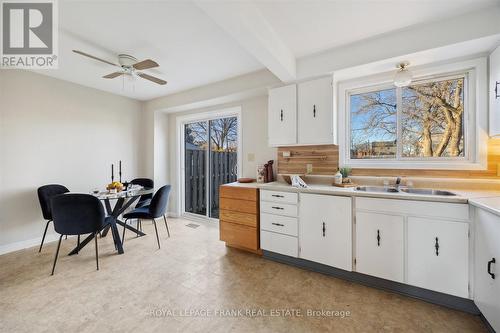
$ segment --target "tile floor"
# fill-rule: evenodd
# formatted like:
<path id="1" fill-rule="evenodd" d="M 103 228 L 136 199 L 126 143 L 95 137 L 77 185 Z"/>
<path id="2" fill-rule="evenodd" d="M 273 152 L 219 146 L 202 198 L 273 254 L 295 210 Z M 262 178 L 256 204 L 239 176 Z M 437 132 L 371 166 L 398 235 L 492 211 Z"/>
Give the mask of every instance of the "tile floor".
<path id="1" fill-rule="evenodd" d="M 47 244 L 39 255 L 36 247 L 0 256 L 0 332 L 177 332 L 342 332 L 485 332 L 485 327 L 478 317 L 445 308 L 414 299 L 356 284 L 263 259 L 257 256 L 228 248 L 218 240 L 218 226 L 204 223 L 197 229 L 187 228 L 188 220 L 170 218 L 171 239 L 167 237 L 164 225 L 160 224 L 162 248 L 158 250 L 151 222 L 143 222 L 147 236 L 138 239 L 130 232 L 126 238 L 124 255 L 116 255 L 110 236 L 99 240 L 100 270 L 95 270 L 94 246 L 92 242 L 76 256 L 70 257 L 64 255 L 75 245 L 75 239 L 64 240 L 55 276 L 50 276 L 51 266 L 56 247 L 55 243 Z M 331 310 L 331 314 L 325 313 L 311 316 L 308 310 Z"/>

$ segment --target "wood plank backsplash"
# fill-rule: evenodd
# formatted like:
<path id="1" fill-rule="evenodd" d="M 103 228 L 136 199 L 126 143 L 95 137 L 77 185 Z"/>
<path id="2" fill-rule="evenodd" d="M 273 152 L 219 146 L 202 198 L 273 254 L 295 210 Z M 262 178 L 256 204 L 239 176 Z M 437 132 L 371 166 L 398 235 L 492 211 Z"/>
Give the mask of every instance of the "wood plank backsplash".
<path id="1" fill-rule="evenodd" d="M 310 163 L 314 166 L 312 174 L 323 175 L 332 175 L 336 172 L 339 162 L 339 151 L 337 145 L 317 145 L 313 146 L 298 146 L 282 147 L 278 148 L 278 174 L 306 174 L 306 164 Z M 448 178 L 500 178 L 497 173 L 500 162 L 500 139 L 488 139 L 488 166 L 487 170 L 433 170 L 411 169 L 353 169 L 352 174 L 356 176 L 406 176 Z M 324 160 L 303 158 L 304 159 L 283 159 L 283 151 L 290 151 L 291 156 L 310 156 L 323 155 L 327 157 Z"/>
<path id="2" fill-rule="evenodd" d="M 338 167 L 339 158 L 337 145 L 316 145 L 312 146 L 300 146 L 278 147 L 278 165 L 277 172 L 280 174 L 306 174 L 307 168 L 307 164 L 312 164 L 313 169 L 311 174 L 322 175 L 334 175 Z M 283 151 L 290 152 L 291 158 L 283 158 Z"/>

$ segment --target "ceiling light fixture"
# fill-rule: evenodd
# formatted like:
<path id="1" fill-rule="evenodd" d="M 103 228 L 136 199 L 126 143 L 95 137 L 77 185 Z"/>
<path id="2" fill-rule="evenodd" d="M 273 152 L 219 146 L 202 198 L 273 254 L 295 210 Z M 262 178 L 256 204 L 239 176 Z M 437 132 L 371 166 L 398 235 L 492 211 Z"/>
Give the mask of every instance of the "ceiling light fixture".
<path id="1" fill-rule="evenodd" d="M 412 79 L 412 74 L 407 68 L 408 65 L 409 67 L 409 62 L 402 62 L 395 66 L 399 69 L 398 70 L 394 77 L 394 85 L 397 87 L 403 87 L 407 86 L 411 83 Z"/>

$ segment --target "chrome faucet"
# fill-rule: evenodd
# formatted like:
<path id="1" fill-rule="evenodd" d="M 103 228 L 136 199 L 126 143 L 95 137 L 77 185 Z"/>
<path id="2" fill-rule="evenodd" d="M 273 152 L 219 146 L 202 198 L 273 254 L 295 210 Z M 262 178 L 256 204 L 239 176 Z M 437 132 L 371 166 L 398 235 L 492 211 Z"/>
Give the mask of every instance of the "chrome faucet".
<path id="1" fill-rule="evenodd" d="M 399 190 L 399 186 L 400 188 L 402 178 L 399 176 L 396 178 L 395 186 L 396 190 Z"/>

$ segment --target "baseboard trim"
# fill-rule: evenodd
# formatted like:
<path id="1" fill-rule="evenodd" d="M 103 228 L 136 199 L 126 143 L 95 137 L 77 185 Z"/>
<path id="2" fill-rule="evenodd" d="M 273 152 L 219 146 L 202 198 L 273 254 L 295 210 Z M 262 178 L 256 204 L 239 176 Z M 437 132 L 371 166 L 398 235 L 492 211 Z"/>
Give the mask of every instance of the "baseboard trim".
<path id="1" fill-rule="evenodd" d="M 0 255 L 21 250 L 35 246 L 39 246 L 41 242 L 42 237 L 38 237 L 36 238 L 30 239 L 3 245 L 0 246 Z M 58 234 L 47 234 L 44 241 L 44 245 L 58 240 L 59 236 Z"/>
<path id="2" fill-rule="evenodd" d="M 491 333 L 496 333 L 496 331 L 494 329 L 488 321 L 481 312 L 480 317 L 481 319 L 487 328 L 488 332 Z"/>
<path id="3" fill-rule="evenodd" d="M 400 283 L 363 274 L 355 272 L 347 271 L 321 264 L 268 251 L 263 250 L 263 257 L 267 259 L 295 266 L 301 268 L 321 273 L 346 280 L 359 283 L 371 287 L 393 292 L 432 303 L 468 313 L 476 315 L 480 315 L 480 311 L 472 300 L 446 294 Z"/>

